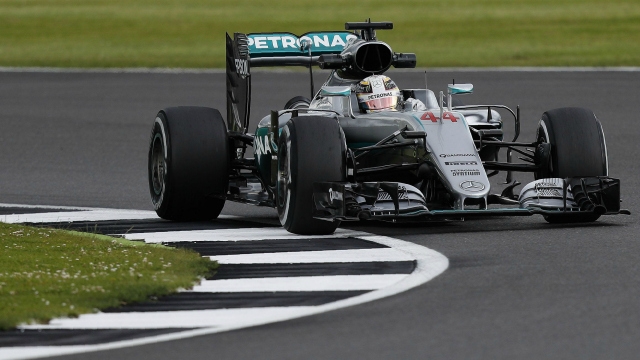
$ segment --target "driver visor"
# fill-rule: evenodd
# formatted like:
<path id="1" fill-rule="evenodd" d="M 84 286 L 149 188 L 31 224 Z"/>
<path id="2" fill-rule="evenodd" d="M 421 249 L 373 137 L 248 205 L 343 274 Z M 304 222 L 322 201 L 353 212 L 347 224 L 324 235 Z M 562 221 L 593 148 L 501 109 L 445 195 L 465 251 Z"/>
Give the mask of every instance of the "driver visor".
<path id="1" fill-rule="evenodd" d="M 384 109 L 395 108 L 397 104 L 398 99 L 394 96 L 389 96 L 391 97 L 386 97 L 377 99 L 369 100 L 362 103 L 364 110 L 380 110 Z"/>

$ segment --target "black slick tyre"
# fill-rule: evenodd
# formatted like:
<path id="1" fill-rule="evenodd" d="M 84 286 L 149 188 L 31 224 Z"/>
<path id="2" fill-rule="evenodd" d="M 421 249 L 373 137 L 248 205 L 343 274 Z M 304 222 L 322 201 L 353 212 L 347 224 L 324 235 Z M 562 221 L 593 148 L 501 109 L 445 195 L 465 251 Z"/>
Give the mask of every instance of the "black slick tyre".
<path id="1" fill-rule="evenodd" d="M 218 110 L 204 107 L 171 107 L 159 112 L 153 124 L 148 157 L 148 175 L 151 198 L 158 216 L 164 219 L 176 221 L 194 221 L 215 219 L 224 206 L 228 183 L 229 161 L 229 150 L 226 125 Z"/>
<path id="2" fill-rule="evenodd" d="M 608 164 L 606 144 L 601 124 L 591 110 L 580 108 L 559 108 L 543 113 L 537 131 L 537 138 L 539 142 L 545 142 L 551 145 L 549 164 L 534 174 L 536 179 L 545 178 L 562 178 L 608 176 Z M 575 216 L 555 216 L 545 215 L 545 220 L 551 223 L 584 222 L 592 222 L 599 218 L 600 214 L 575 214 Z"/>
<path id="3" fill-rule="evenodd" d="M 313 218 L 313 183 L 328 181 L 345 181 L 345 155 L 346 147 L 342 130 L 335 119 L 324 117 L 306 116 L 291 119 L 283 128 L 278 141 L 278 175 L 276 197 L 276 204 L 281 224 L 289 232 L 306 235 L 321 235 L 333 233 L 339 225 L 339 221 L 326 221 Z"/>

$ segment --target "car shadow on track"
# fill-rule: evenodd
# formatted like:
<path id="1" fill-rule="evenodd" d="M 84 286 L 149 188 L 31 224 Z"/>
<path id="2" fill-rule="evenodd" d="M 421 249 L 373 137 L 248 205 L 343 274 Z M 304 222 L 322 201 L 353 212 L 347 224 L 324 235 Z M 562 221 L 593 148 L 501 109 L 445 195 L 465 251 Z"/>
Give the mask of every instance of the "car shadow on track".
<path id="1" fill-rule="evenodd" d="M 590 223 L 549 224 L 541 218 L 490 217 L 492 218 L 483 218 L 467 219 L 463 221 L 459 220 L 396 223 L 377 221 L 347 222 L 342 222 L 341 227 L 348 229 L 368 232 L 380 235 L 392 236 L 395 235 L 443 234 L 466 233 L 500 232 L 511 231 L 538 231 L 543 230 L 581 228 L 617 227 L 624 226 L 624 224 L 614 223 L 605 219 Z"/>

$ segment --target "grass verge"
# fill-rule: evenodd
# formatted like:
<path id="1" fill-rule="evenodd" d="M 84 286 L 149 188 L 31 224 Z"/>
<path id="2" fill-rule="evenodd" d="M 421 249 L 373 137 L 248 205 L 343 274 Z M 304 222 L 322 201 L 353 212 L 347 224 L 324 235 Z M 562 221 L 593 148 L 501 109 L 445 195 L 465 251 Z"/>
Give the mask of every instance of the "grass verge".
<path id="1" fill-rule="evenodd" d="M 379 38 L 387 42 L 398 52 L 417 52 L 419 66 L 640 66 L 640 0 L 462 0 L 450 1 L 428 0 L 363 1 L 313 0 L 234 0 L 0 0 L 0 66 L 111 67 L 184 67 L 207 68 L 224 66 L 224 33 L 240 32 L 285 31 L 298 34 L 314 30 L 341 30 L 346 21 L 361 21 L 369 17 L 374 21 L 394 21 L 395 30 L 378 32 Z"/>
<path id="2" fill-rule="evenodd" d="M 144 244 L 105 236 L 0 223 L 0 329 L 11 329 L 21 323 L 45 323 L 56 317 L 76 317 L 80 314 L 93 312 L 97 310 L 145 300 L 152 296 L 166 295 L 180 288 L 189 288 L 200 278 L 212 272 L 218 264 L 191 251 Z"/>

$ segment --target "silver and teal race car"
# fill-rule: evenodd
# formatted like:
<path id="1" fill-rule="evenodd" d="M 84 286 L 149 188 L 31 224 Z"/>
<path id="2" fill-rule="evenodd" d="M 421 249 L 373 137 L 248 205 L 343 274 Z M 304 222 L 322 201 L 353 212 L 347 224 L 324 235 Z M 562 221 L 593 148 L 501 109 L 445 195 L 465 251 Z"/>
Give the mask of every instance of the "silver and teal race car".
<path id="1" fill-rule="evenodd" d="M 226 120 L 217 109 L 198 107 L 174 107 L 161 110 L 154 121 L 149 150 L 149 184 L 152 201 L 159 217 L 176 221 L 208 220 L 217 218 L 226 200 L 276 208 L 282 225 L 288 231 L 299 234 L 330 234 L 344 221 L 373 220 L 398 221 L 423 221 L 431 219 L 458 219 L 475 216 L 542 215 L 548 222 L 591 222 L 606 214 L 630 213 L 620 208 L 620 180 L 608 176 L 608 161 L 605 138 L 601 125 L 592 111 L 581 108 L 563 108 L 546 111 L 540 118 L 536 139 L 519 143 L 520 113 L 502 105 L 460 105 L 453 96 L 473 92 L 472 84 L 450 84 L 446 90 L 435 93 L 429 88 L 398 90 L 398 101 L 392 108 L 380 111 L 362 111 L 355 94 L 363 79 L 385 73 L 390 67 L 411 68 L 416 66 L 415 54 L 394 52 L 388 44 L 377 40 L 375 31 L 394 28 L 390 22 L 345 23 L 346 31 L 314 32 L 298 36 L 289 33 L 227 34 L 226 77 L 227 104 Z M 253 133 L 248 129 L 251 104 L 251 68 L 261 66 L 306 66 L 332 70 L 326 82 L 315 92 L 311 76 L 311 100 L 300 95 L 291 99 L 282 110 L 275 110 L 263 117 Z M 511 113 L 515 122 L 514 139 L 505 139 L 501 115 L 496 109 Z M 526 185 L 516 196 L 513 189 L 520 184 L 512 179 L 512 172 L 532 172 L 536 180 Z M 492 193 L 489 178 L 506 171 L 507 185 L 500 193 Z M 511 160 L 515 151 L 525 161 L 517 164 Z M 499 161 L 498 153 L 506 151 L 506 161 Z M 247 157 L 248 148 L 253 148 L 254 157 Z"/>

